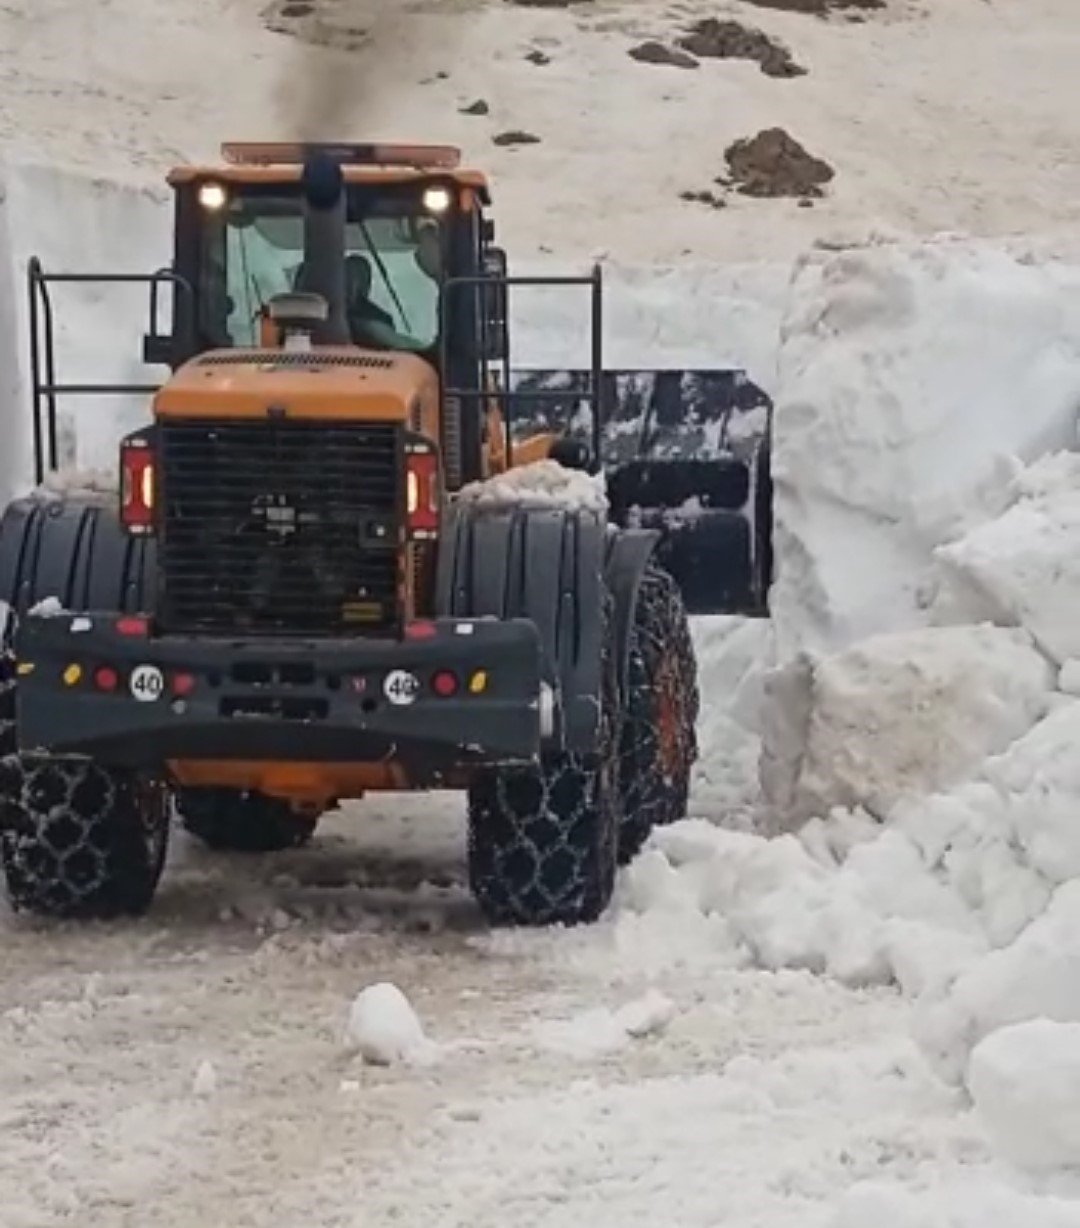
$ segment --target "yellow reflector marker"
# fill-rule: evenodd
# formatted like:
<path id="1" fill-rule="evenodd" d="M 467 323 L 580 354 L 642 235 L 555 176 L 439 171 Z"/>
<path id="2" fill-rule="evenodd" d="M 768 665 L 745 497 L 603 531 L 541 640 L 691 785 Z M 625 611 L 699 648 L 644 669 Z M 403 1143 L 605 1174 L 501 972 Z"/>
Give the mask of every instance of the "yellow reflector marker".
<path id="1" fill-rule="evenodd" d="M 468 684 L 469 692 L 475 695 L 483 693 L 486 690 L 488 682 L 488 676 L 485 670 L 477 670 L 471 677 Z"/>
<path id="2" fill-rule="evenodd" d="M 70 664 L 64 671 L 62 677 L 64 684 L 70 687 L 75 686 L 82 678 L 83 671 L 81 666 L 77 664 Z"/>
<path id="3" fill-rule="evenodd" d="M 32 673 L 36 667 L 35 663 L 26 661 L 17 663 L 16 668 L 16 672 L 18 676 L 26 676 Z"/>

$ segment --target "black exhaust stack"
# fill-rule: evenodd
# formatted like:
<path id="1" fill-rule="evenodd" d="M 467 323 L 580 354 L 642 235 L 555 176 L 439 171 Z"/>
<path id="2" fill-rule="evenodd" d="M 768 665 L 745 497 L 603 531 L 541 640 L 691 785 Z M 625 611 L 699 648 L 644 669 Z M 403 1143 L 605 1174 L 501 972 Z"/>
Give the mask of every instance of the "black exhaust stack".
<path id="1" fill-rule="evenodd" d="M 303 270 L 296 289 L 303 292 L 320 295 L 327 303 L 327 319 L 314 324 L 312 335 L 313 343 L 328 345 L 348 345 L 351 339 L 345 312 L 346 198 L 343 172 L 339 162 L 325 152 L 313 151 L 305 161 L 301 180 L 304 200 L 304 255 Z"/>

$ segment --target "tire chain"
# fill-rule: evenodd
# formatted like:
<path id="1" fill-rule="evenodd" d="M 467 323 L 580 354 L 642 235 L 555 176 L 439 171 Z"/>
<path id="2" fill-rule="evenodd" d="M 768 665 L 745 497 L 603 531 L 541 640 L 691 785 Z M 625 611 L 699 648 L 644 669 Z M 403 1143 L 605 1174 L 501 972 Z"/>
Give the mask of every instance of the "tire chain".
<path id="1" fill-rule="evenodd" d="M 696 728 L 700 707 L 696 660 L 687 617 L 679 589 L 670 574 L 655 565 L 648 566 L 640 586 L 629 648 L 627 702 L 619 749 L 619 767 L 623 812 L 619 838 L 619 861 L 625 864 L 638 852 L 654 827 L 672 823 L 685 816 L 691 770 L 698 753 Z M 662 668 L 673 672 L 666 684 L 677 703 L 675 768 L 665 772 L 657 720 L 656 684 Z"/>
<path id="2" fill-rule="evenodd" d="M 167 839 L 167 810 L 140 806 L 135 779 L 108 772 L 92 762 L 21 755 L 16 752 L 15 721 L 16 681 L 12 653 L 0 653 L 0 854 L 13 906 L 64 917 L 132 910 L 127 900 L 140 904 L 156 884 L 159 856 L 165 852 L 157 842 Z"/>
<path id="3" fill-rule="evenodd" d="M 484 772 L 472 785 L 469 796 L 469 866 L 473 891 L 491 922 L 542 925 L 593 920 L 606 908 L 613 887 L 619 822 L 615 722 L 619 694 L 610 643 L 604 655 L 599 750 L 587 756 L 564 753 L 544 756 L 540 767 Z M 609 595 L 605 603 L 605 626 L 610 624 L 612 602 Z"/>

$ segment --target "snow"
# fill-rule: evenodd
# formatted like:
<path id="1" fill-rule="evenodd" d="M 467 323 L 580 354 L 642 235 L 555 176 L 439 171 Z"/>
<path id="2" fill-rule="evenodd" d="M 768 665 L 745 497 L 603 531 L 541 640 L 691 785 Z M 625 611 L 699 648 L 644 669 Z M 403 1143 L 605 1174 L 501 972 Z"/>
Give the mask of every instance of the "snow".
<path id="1" fill-rule="evenodd" d="M 1080 1170 L 1080 1022 L 1065 1024 L 1039 1019 L 995 1031 L 974 1049 L 971 1061 L 970 1085 L 975 1108 L 1000 1154 L 1016 1165 L 1036 1171 L 1072 1167 Z"/>
<path id="2" fill-rule="evenodd" d="M 534 1033 L 536 1040 L 543 1048 L 577 1058 L 589 1060 L 601 1055 L 614 1053 L 633 1041 L 662 1033 L 675 1017 L 676 1007 L 668 998 L 654 989 L 614 1011 L 607 1008 L 597 1008 L 566 1020 L 547 1021 L 536 1026 Z"/>
<path id="3" fill-rule="evenodd" d="M 398 1062 L 421 1062 L 430 1058 L 433 1050 L 414 1009 L 405 995 L 396 985 L 383 982 L 367 987 L 359 993 L 350 1008 L 345 1033 L 345 1042 L 348 1047 L 357 1051 L 367 1064 L 388 1065 Z"/>
<path id="4" fill-rule="evenodd" d="M 1062 667 L 1072 657 L 1080 655 L 1080 635 L 1075 614 L 1080 602 L 1080 565 L 1076 558 L 1075 543 L 1080 523 L 1080 455 L 1058 454 L 1027 470 L 1014 485 L 1016 500 L 1000 517 L 976 527 L 960 539 L 938 549 L 935 556 L 943 570 L 949 595 L 945 598 L 953 618 L 962 610 L 970 618 L 987 617 L 1001 624 L 1026 628 L 1045 655 Z"/>
<path id="5" fill-rule="evenodd" d="M 799 264 L 782 329 L 775 411 L 774 484 L 779 566 L 772 604 L 780 660 L 843 648 L 865 636 L 928 625 L 935 576 L 934 551 L 1003 511 L 1009 482 L 1029 461 L 1075 443 L 1080 405 L 1080 268 L 974 241 L 944 240 L 918 245 L 894 242 L 811 254 Z"/>
<path id="6" fill-rule="evenodd" d="M 557 508 L 604 513 L 607 508 L 604 474 L 591 475 L 582 471 L 569 469 L 552 460 L 544 460 L 515 468 L 486 480 L 468 484 L 457 493 L 456 502 L 492 510 L 509 507 L 538 509 Z"/>
<path id="7" fill-rule="evenodd" d="M 986 625 L 924 629 L 867 637 L 841 652 L 823 657 L 796 677 L 808 695 L 792 706 L 806 714 L 781 750 L 774 738 L 770 753 L 792 767 L 786 779 L 777 770 L 769 777 L 766 794 L 787 822 L 828 814 L 834 807 L 861 807 L 882 818 L 905 797 L 926 795 L 965 778 L 987 757 L 1005 749 L 1047 713 L 1055 674 L 1024 632 Z"/>

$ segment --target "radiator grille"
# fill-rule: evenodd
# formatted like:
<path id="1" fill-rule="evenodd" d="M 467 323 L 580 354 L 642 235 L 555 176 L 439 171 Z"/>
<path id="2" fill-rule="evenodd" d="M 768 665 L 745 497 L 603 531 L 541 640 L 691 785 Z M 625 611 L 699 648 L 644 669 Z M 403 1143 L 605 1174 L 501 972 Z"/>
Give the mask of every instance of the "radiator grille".
<path id="1" fill-rule="evenodd" d="M 397 626 L 401 471 L 399 432 L 393 425 L 212 421 L 164 424 L 160 429 L 162 517 L 160 619 L 168 629 L 283 634 L 388 633 Z"/>

